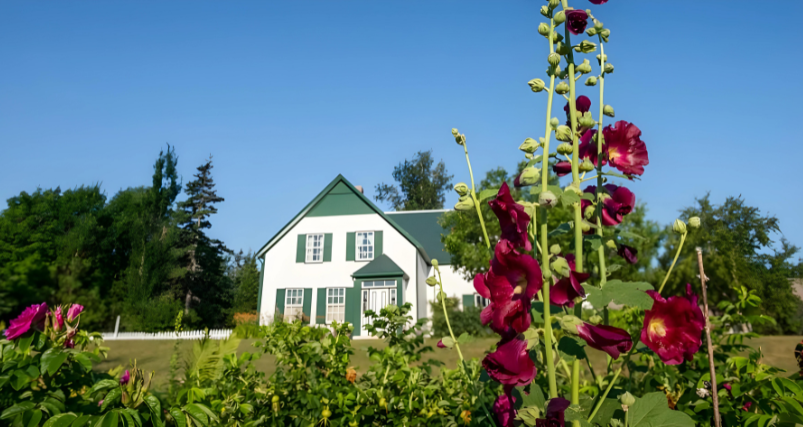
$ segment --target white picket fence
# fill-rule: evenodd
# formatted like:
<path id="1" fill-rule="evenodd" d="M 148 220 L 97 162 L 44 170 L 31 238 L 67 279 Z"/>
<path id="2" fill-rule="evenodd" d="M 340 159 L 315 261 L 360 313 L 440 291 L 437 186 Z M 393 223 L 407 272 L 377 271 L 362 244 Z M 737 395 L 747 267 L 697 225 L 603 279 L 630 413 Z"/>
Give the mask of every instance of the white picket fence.
<path id="1" fill-rule="evenodd" d="M 103 340 L 174 340 L 178 339 L 187 340 L 194 340 L 203 338 L 206 332 L 201 329 L 196 331 L 182 331 L 177 334 L 174 332 L 159 332 L 155 333 L 139 332 L 123 332 L 113 333 L 115 332 L 102 333 Z M 215 329 L 209 331 L 209 338 L 217 340 L 226 339 L 232 334 L 233 329 Z"/>

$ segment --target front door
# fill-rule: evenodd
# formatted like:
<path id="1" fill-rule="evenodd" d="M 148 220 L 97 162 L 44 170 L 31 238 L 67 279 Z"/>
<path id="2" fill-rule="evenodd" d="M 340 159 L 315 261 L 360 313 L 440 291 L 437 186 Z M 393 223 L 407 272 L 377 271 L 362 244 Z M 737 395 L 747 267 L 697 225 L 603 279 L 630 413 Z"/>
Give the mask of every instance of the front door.
<path id="1" fill-rule="evenodd" d="M 384 288 L 386 289 L 373 289 L 363 290 L 363 305 L 361 325 L 365 326 L 370 320 L 365 315 L 366 311 L 370 310 L 379 315 L 380 310 L 390 304 L 390 289 Z"/>

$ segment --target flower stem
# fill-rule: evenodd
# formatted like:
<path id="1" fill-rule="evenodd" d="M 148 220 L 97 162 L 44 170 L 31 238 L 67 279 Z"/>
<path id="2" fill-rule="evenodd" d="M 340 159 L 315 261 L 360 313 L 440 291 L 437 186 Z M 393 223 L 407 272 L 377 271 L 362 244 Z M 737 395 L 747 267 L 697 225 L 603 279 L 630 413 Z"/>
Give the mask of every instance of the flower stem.
<path id="1" fill-rule="evenodd" d="M 684 232 L 681 237 L 681 239 L 674 258 L 672 263 L 658 291 L 659 295 L 661 293 L 678 259 L 679 255 L 681 251 L 686 238 L 688 232 Z"/>
<path id="2" fill-rule="evenodd" d="M 490 249 L 490 243 L 487 232 L 482 215 L 480 204 L 476 194 L 473 173 L 470 162 L 466 141 L 464 140 L 462 145 L 463 145 L 467 163 L 470 175 L 471 183 L 471 194 L 472 200 L 476 209 L 483 233 L 485 243 L 487 248 Z"/>
<path id="3" fill-rule="evenodd" d="M 619 367 L 615 373 L 607 388 L 601 396 L 597 404 L 591 414 L 589 416 L 588 421 L 590 424 L 594 417 L 601 407 L 614 384 L 618 378 L 622 370 L 622 367 Z"/>
<path id="4" fill-rule="evenodd" d="M 543 292 L 544 312 L 544 340 L 550 398 L 558 397 L 553 353 L 552 348 L 552 331 L 550 305 L 550 296 L 551 276 L 544 280 Z M 543 145 L 542 168 L 542 192 L 547 191 L 549 172 L 548 162 L 549 156 L 549 144 L 552 131 L 551 122 L 551 115 L 555 82 L 555 72 L 550 77 L 550 88 L 546 114 L 545 141 Z M 541 228 L 540 234 L 541 244 L 541 263 L 544 271 L 548 271 L 549 267 L 547 209 L 543 207 L 539 208 L 541 218 L 540 222 Z M 550 32 L 548 40 L 551 54 L 555 51 L 551 40 L 554 29 L 554 20 L 550 20 Z"/>
<path id="5" fill-rule="evenodd" d="M 717 385 L 714 361 L 714 355 L 713 344 L 711 338 L 711 324 L 709 318 L 709 314 L 707 294 L 706 284 L 707 278 L 704 271 L 702 252 L 702 248 L 698 247 L 696 248 L 704 307 L 705 326 L 705 330 L 707 345 L 707 349 L 709 360 L 709 369 L 712 389 L 711 390 L 714 409 L 714 419 L 716 427 L 721 427 L 721 420 L 719 410 L 719 401 L 717 391 Z"/>
<path id="6" fill-rule="evenodd" d="M 595 198 L 597 205 L 596 209 L 597 219 L 597 233 L 602 241 L 603 236 L 602 221 L 601 222 L 603 205 L 601 198 L 603 184 L 602 167 L 602 147 L 604 142 L 603 131 L 604 89 L 605 63 L 604 46 L 600 37 L 600 60 L 601 72 L 599 82 L 600 86 L 599 103 L 599 129 L 597 133 L 597 182 Z M 600 244 L 598 251 L 600 270 L 600 287 L 604 287 L 607 281 L 607 270 L 605 256 L 605 244 Z"/>

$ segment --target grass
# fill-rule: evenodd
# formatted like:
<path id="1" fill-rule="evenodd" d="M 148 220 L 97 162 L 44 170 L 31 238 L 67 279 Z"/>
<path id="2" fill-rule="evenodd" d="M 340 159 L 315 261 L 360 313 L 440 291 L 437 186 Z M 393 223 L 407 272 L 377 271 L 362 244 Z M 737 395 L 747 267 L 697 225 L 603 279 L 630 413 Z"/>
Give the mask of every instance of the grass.
<path id="1" fill-rule="evenodd" d="M 105 371 L 120 365 L 126 366 L 136 358 L 138 367 L 147 372 L 156 371 L 154 378 L 154 386 L 158 389 L 165 387 L 169 373 L 169 362 L 172 355 L 174 341 L 107 341 L 103 344 L 110 348 L 108 359 L 95 366 L 97 371 Z M 764 363 L 784 369 L 791 373 L 799 370 L 794 355 L 794 348 L 803 338 L 799 336 L 767 336 L 750 340 L 747 344 L 756 348 L 760 346 L 764 354 Z M 352 344 L 356 352 L 351 358 L 351 363 L 359 373 L 365 372 L 370 363 L 367 351 L 368 347 L 382 348 L 386 343 L 376 340 L 354 340 Z M 497 340 L 489 338 L 479 338 L 461 346 L 464 355 L 467 359 L 476 358 L 481 359 L 485 353 Z M 434 351 L 425 356 L 443 362 L 448 369 L 457 367 L 458 357 L 456 351 L 445 349 L 438 349 L 435 345 L 437 340 L 427 340 L 426 344 L 433 347 Z M 274 371 L 274 356 L 264 355 L 254 363 L 258 370 L 270 374 Z M 589 358 L 596 371 L 600 371 L 605 363 L 605 353 L 589 349 Z M 237 352 L 255 351 L 252 345 L 256 340 L 242 340 Z M 181 360 L 192 350 L 192 341 L 183 341 L 180 346 Z"/>

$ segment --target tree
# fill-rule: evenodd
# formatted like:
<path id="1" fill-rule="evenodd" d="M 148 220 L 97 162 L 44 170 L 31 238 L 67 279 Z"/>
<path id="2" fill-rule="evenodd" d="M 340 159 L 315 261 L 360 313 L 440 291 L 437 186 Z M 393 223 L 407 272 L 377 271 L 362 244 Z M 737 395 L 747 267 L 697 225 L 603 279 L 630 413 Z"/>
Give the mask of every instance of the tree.
<path id="1" fill-rule="evenodd" d="M 762 300 L 761 313 L 776 319 L 776 325 L 767 327 L 761 332 L 795 334 L 801 331 L 801 321 L 798 312 L 801 308 L 801 301 L 792 291 L 789 278 L 800 277 L 800 261 L 795 265 L 791 260 L 799 249 L 781 238 L 779 249 L 774 244 L 771 234 L 780 232 L 778 219 L 770 215 L 762 216 L 758 208 L 749 206 L 740 197 L 728 197 L 722 205 L 713 205 L 707 195 L 682 211 L 681 218 L 686 219 L 697 215 L 701 220 L 701 227 L 690 231 L 664 293 L 668 295 L 680 293 L 688 282 L 699 291 L 699 283 L 696 247 L 701 247 L 703 251 L 709 299 L 712 306 L 723 300 L 729 300 L 740 285 L 756 291 Z M 669 268 L 679 241 L 679 236 L 673 233 L 666 243 L 663 255 L 658 258 L 661 276 Z"/>
<path id="2" fill-rule="evenodd" d="M 445 165 L 441 160 L 433 169 L 432 151 L 418 151 L 412 160 L 406 160 L 394 168 L 392 175 L 399 187 L 383 183 L 376 186 L 376 201 L 388 201 L 396 211 L 411 210 L 443 209 L 446 191 L 450 188 L 452 176 L 448 174 Z"/>
<path id="3" fill-rule="evenodd" d="M 242 250 L 234 256 L 234 261 L 230 268 L 229 275 L 233 284 L 234 294 L 232 309 L 234 313 L 244 312 L 249 313 L 255 313 L 257 309 L 257 304 L 259 288 L 259 281 L 260 273 L 258 268 L 256 255 L 250 252 L 244 255 Z"/>

